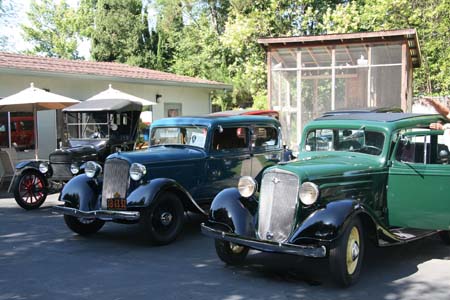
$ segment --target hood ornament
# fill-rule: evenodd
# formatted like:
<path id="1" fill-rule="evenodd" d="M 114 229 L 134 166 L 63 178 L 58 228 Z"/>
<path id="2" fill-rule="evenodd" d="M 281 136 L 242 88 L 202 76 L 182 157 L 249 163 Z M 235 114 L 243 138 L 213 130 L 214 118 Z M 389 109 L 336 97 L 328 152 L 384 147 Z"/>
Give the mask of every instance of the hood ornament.
<path id="1" fill-rule="evenodd" d="M 276 177 L 273 177 L 275 178 L 271 178 L 273 179 L 271 181 L 275 184 L 277 184 L 282 181 Z"/>

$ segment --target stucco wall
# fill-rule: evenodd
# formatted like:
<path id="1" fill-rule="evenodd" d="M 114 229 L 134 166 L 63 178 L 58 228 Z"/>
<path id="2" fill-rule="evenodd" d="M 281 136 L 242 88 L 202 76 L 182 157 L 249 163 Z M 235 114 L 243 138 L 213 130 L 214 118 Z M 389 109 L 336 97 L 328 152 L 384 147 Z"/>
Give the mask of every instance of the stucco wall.
<path id="1" fill-rule="evenodd" d="M 114 88 L 130 94 L 150 100 L 155 102 L 156 94 L 160 94 L 159 103 L 151 108 L 153 112 L 153 119 L 156 120 L 164 117 L 164 103 L 181 103 L 182 107 L 182 115 L 197 115 L 209 113 L 211 108 L 209 97 L 210 89 L 205 88 L 153 85 L 141 83 L 126 83 L 118 81 L 111 81 L 91 79 L 83 79 L 67 77 L 33 76 L 27 76 L 12 74 L 0 74 L 0 98 L 6 97 L 24 89 L 30 86 L 31 81 L 37 88 L 48 89 L 52 92 L 80 100 L 84 100 L 108 88 L 109 84 Z M 54 111 L 43 111 L 38 113 L 39 147 L 39 157 L 48 158 L 48 154 L 56 148 L 56 115 Z M 27 154 L 21 153 L 19 158 L 25 158 Z"/>

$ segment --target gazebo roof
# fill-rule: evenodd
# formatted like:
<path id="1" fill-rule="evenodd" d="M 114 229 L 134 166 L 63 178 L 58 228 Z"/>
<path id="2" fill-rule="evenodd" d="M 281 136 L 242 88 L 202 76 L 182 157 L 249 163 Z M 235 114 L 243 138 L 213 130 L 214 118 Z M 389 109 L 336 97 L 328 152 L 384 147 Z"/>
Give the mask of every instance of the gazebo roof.
<path id="1" fill-rule="evenodd" d="M 402 30 L 392 30 L 372 32 L 365 32 L 338 34 L 330 34 L 315 36 L 276 37 L 267 37 L 258 39 L 258 43 L 267 49 L 286 48 L 298 47 L 303 48 L 336 45 L 361 44 L 370 44 L 372 43 L 389 44 L 396 42 L 406 42 L 408 46 L 412 62 L 413 67 L 419 67 L 421 62 L 421 53 L 419 44 L 417 34 L 415 29 L 404 29 Z"/>

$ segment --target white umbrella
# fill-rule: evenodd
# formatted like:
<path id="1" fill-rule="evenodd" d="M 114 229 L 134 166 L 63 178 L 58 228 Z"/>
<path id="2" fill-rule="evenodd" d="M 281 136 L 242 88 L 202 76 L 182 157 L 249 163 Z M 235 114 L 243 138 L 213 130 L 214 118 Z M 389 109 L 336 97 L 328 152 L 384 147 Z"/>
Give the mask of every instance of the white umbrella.
<path id="1" fill-rule="evenodd" d="M 108 89 L 97 94 L 87 99 L 86 101 L 97 100 L 110 100 L 114 99 L 123 100 L 127 100 L 135 102 L 141 103 L 142 106 L 156 105 L 156 102 L 151 101 L 128 94 L 116 89 L 113 89 L 111 84 L 110 84 Z"/>
<path id="2" fill-rule="evenodd" d="M 24 90 L 0 100 L 0 112 L 33 112 L 34 116 L 34 126 L 35 148 L 35 158 L 38 159 L 38 152 L 37 115 L 37 111 L 44 110 L 62 109 L 69 106 L 80 102 L 80 101 L 67 97 L 56 94 L 34 87 L 34 83 L 31 83 L 30 87 Z"/>

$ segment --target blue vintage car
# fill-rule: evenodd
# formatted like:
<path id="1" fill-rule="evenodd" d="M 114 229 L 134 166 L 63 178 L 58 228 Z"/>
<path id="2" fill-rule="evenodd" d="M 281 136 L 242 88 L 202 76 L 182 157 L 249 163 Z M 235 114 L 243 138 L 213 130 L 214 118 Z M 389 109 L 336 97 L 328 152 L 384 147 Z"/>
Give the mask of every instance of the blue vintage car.
<path id="1" fill-rule="evenodd" d="M 205 117 L 182 117 L 162 119 L 153 123 L 150 132 L 150 146 L 147 150 L 112 154 L 106 159 L 103 173 L 101 166 L 94 162 L 87 162 L 84 174 L 75 177 L 66 184 L 59 197 L 65 204 L 55 208 L 63 213 L 67 226 L 76 233 L 83 235 L 95 233 L 108 221 L 123 223 L 140 223 L 147 236 L 156 244 L 166 244 L 172 242 L 179 234 L 183 226 L 184 213 L 188 211 L 207 215 L 203 208 L 209 206 L 215 195 L 225 188 L 235 186 L 244 174 L 260 180 L 263 169 L 280 162 L 282 151 L 280 124 L 275 118 L 258 116 L 207 116 Z"/>

